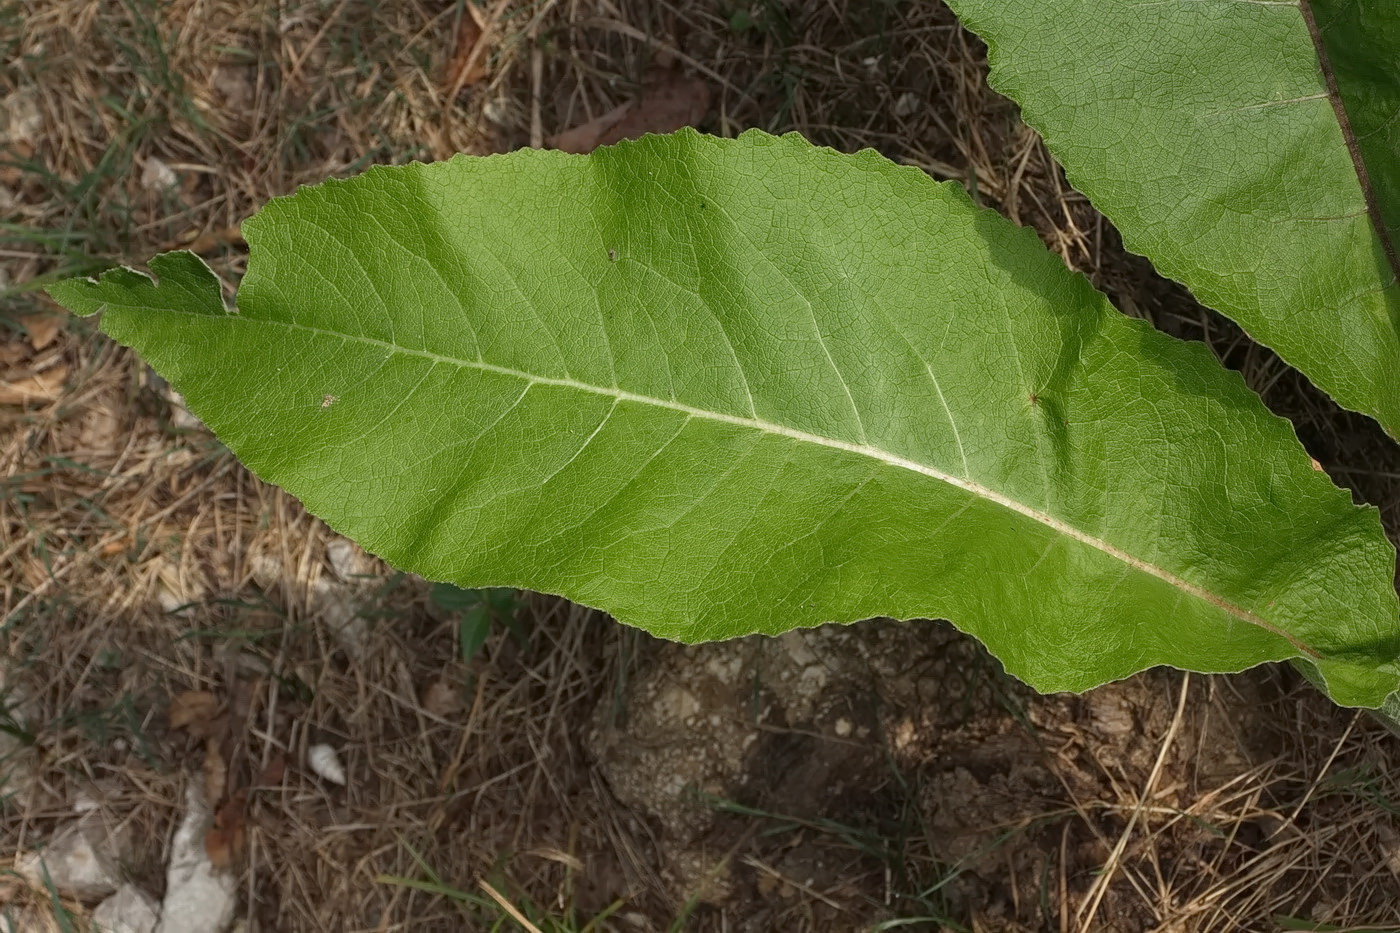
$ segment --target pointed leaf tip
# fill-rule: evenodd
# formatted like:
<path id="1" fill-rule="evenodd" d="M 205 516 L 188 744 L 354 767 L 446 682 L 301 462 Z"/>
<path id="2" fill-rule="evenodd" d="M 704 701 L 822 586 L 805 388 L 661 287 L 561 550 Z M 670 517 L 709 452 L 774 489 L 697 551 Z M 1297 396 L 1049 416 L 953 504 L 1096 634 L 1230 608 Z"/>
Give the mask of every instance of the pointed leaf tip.
<path id="1" fill-rule="evenodd" d="M 126 266 L 113 267 L 94 278 L 83 277 L 67 279 L 46 287 L 46 292 L 61 305 L 79 316 L 89 316 L 105 309 L 136 309 L 147 308 L 205 314 L 221 314 L 226 312 L 218 279 L 201 257 L 194 253 L 181 250 L 157 255 L 150 260 L 151 276 Z"/>

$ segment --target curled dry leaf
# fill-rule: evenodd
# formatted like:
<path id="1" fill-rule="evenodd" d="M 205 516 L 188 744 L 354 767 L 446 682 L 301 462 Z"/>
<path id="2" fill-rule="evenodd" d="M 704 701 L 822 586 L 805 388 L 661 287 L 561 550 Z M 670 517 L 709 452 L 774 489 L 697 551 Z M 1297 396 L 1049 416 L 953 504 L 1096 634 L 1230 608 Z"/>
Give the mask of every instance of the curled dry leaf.
<path id="1" fill-rule="evenodd" d="M 172 699 L 169 710 L 169 720 L 171 729 L 183 729 L 196 738 L 207 738 L 215 732 L 220 706 L 218 699 L 211 693 L 206 691 L 187 691 L 177 695 Z"/>
<path id="2" fill-rule="evenodd" d="M 215 868 L 228 868 L 237 862 L 241 857 L 246 845 L 246 817 L 248 789 L 244 788 L 236 792 L 217 809 L 211 827 L 204 837 L 205 851 Z"/>
<path id="3" fill-rule="evenodd" d="M 666 134 L 687 126 L 695 126 L 702 120 L 710 105 L 711 91 L 706 83 L 698 79 L 688 79 L 675 72 L 671 72 L 646 89 L 639 100 L 624 104 L 593 120 L 558 134 L 550 140 L 551 147 L 566 152 L 580 154 L 627 139 L 636 139 L 648 133 Z"/>
<path id="4" fill-rule="evenodd" d="M 463 705 L 459 690 L 444 680 L 435 680 L 423 688 L 420 699 L 420 703 L 425 710 L 433 715 L 440 717 L 447 717 L 459 712 Z"/>
<path id="5" fill-rule="evenodd" d="M 324 780 L 337 785 L 345 786 L 347 782 L 346 774 L 335 749 L 327 744 L 318 744 L 312 746 L 308 751 L 308 765 L 313 772 Z"/>
<path id="6" fill-rule="evenodd" d="M 286 766 L 286 757 L 280 754 L 273 757 L 258 775 L 255 785 L 259 787 L 269 787 L 279 785 L 285 776 Z"/>
<path id="7" fill-rule="evenodd" d="M 276 785 L 281 782 L 285 773 L 285 757 L 277 754 L 262 770 L 251 787 L 244 787 L 233 793 L 216 810 L 213 822 L 204 839 L 205 850 L 212 864 L 218 868 L 228 868 L 240 862 L 246 847 L 247 816 L 251 791 L 256 787 Z M 206 781 L 208 786 L 211 774 L 207 767 L 210 756 L 217 756 L 222 761 L 211 740 L 206 759 Z M 218 796 L 209 788 L 209 800 L 218 799 L 224 790 L 220 786 Z"/>
<path id="8" fill-rule="evenodd" d="M 616 107 L 600 116 L 556 135 L 547 141 L 550 147 L 566 152 L 578 154 L 585 154 L 592 151 L 600 145 L 599 140 L 607 133 L 615 128 L 636 105 L 636 101 L 630 101 Z"/>

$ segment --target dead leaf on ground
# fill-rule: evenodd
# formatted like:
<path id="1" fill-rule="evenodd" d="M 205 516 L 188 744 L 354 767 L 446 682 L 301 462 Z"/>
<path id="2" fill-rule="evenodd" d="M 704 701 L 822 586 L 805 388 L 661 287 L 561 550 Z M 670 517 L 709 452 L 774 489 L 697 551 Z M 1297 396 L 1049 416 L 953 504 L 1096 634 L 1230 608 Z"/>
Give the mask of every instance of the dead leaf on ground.
<path id="1" fill-rule="evenodd" d="M 489 51 L 483 44 L 487 33 L 481 12 L 472 4 L 466 4 L 464 13 L 461 17 L 456 35 L 453 58 L 448 67 L 443 81 L 446 92 L 452 97 L 463 88 L 474 85 L 486 77 Z"/>
<path id="2" fill-rule="evenodd" d="M 421 704 L 426 711 L 438 717 L 447 717 L 459 712 L 464 707 L 459 690 L 443 680 L 435 680 L 423 689 L 420 699 Z"/>
<path id="3" fill-rule="evenodd" d="M 8 383 L 0 384 L 0 404 L 21 405 L 37 402 L 48 402 L 58 398 L 62 390 L 68 370 L 67 366 L 60 364 L 49 368 L 43 372 Z"/>
<path id="4" fill-rule="evenodd" d="M 205 836 L 205 850 L 212 864 L 218 868 L 229 868 L 241 859 L 246 843 L 246 816 L 248 789 L 244 788 L 234 793 L 215 813 L 213 824 Z"/>
<path id="5" fill-rule="evenodd" d="M 279 754 L 272 758 L 259 774 L 255 782 L 255 786 L 262 787 L 269 787 L 280 785 L 285 776 L 286 768 L 286 761 L 285 756 Z"/>
<path id="6" fill-rule="evenodd" d="M 226 869 L 239 864 L 246 848 L 247 818 L 250 796 L 253 788 L 279 785 L 285 776 L 286 758 L 280 754 L 273 757 L 259 774 L 252 786 L 242 788 L 230 795 L 215 811 L 213 822 L 204 839 L 205 850 L 212 864 L 217 868 Z M 206 757 L 206 781 L 210 780 L 209 761 L 214 757 L 222 759 L 211 740 Z M 209 799 L 216 800 L 222 796 L 224 788 L 220 787 L 216 795 L 211 787 Z"/>
<path id="7" fill-rule="evenodd" d="M 547 141 L 550 147 L 561 151 L 578 154 L 586 154 L 596 148 L 604 134 L 613 129 L 636 105 L 636 101 L 629 101 L 614 108 L 601 116 L 558 134 Z"/>
<path id="8" fill-rule="evenodd" d="M 49 314 L 32 314 L 19 317 L 20 322 L 24 327 L 30 344 L 35 351 L 41 350 L 48 346 L 56 337 L 60 328 L 60 317 Z"/>
<path id="9" fill-rule="evenodd" d="M 709 86 L 699 79 L 685 78 L 677 73 L 671 73 L 662 80 L 645 89 L 640 99 L 624 104 L 593 120 L 558 134 L 549 141 L 551 147 L 565 152 L 585 154 L 599 147 L 613 144 L 625 139 L 635 139 L 648 133 L 665 134 L 700 122 L 709 108 L 711 97 Z"/>
<path id="10" fill-rule="evenodd" d="M 169 720 L 171 729 L 183 729 L 196 738 L 207 738 L 216 731 L 215 727 L 219 720 L 220 703 L 213 694 L 206 691 L 187 691 L 177 695 L 172 699 L 169 710 Z M 218 799 L 215 795 L 209 799 Z"/>

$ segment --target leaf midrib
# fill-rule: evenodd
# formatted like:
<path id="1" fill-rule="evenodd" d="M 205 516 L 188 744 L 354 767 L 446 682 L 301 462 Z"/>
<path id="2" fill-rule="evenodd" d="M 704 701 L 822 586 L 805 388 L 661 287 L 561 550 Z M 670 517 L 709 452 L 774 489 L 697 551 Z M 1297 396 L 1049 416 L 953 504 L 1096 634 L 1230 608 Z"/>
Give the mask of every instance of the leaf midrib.
<path id="1" fill-rule="evenodd" d="M 1327 91 L 1327 95 L 1342 134 L 1345 146 L 1362 193 L 1365 207 L 1390 268 L 1396 278 L 1400 278 L 1400 255 L 1386 225 L 1377 194 L 1350 120 L 1321 32 L 1309 0 L 1296 0 L 1314 49 Z"/>
<path id="2" fill-rule="evenodd" d="M 613 386 L 599 386 L 573 379 L 543 376 L 479 360 L 466 360 L 371 337 L 345 333 L 273 318 L 250 318 L 235 312 L 226 314 L 224 320 L 271 325 L 334 339 L 382 348 L 388 352 L 525 380 L 531 385 L 544 385 L 571 389 L 613 399 L 672 410 L 692 417 L 761 431 L 801 442 L 864 456 L 896 468 L 905 469 L 934 479 L 996 504 L 1118 560 L 1129 567 L 1152 576 L 1189 595 L 1199 598 L 1235 617 L 1288 641 L 1301 654 L 1320 659 L 1322 654 L 1287 631 L 1199 585 L 1079 529 L 1054 516 L 1031 507 L 982 484 L 867 444 L 862 445 L 814 434 L 758 418 L 749 418 L 706 410 L 674 401 L 632 392 Z M 208 317 L 198 312 L 176 311 L 180 314 Z"/>

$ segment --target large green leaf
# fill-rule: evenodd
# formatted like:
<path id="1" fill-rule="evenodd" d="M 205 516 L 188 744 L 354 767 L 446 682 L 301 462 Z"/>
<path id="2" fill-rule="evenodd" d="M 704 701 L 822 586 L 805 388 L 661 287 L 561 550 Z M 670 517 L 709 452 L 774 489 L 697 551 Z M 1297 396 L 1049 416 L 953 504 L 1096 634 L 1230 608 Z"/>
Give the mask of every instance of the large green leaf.
<path id="1" fill-rule="evenodd" d="M 756 133 L 724 141 L 685 131 L 579 157 L 544 151 L 375 170 L 274 201 L 244 227 L 252 254 L 235 313 L 225 312 L 215 278 L 195 255 L 173 252 L 151 261 L 159 284 L 129 269 L 52 288 L 59 301 L 85 314 L 106 307 L 102 328 L 143 354 L 256 473 L 296 493 L 316 515 L 402 568 L 467 587 L 515 586 L 562 594 L 664 636 L 696 641 L 876 616 L 948 618 L 986 643 L 1014 673 L 1043 690 L 1079 690 L 1157 664 L 1220 672 L 1293 656 L 1314 660 L 1340 703 L 1379 705 L 1400 679 L 1394 559 L 1374 509 L 1360 508 L 1312 467 L 1293 434 L 1201 345 L 1178 342 L 1120 314 L 1025 230 L 971 204 L 962 190 L 866 152 L 854 157 Z"/>
<path id="2" fill-rule="evenodd" d="M 1202 302 L 1230 316 L 1344 406 L 1374 416 L 1391 435 L 1400 438 L 1400 301 L 1395 246 L 1400 229 L 1400 1 L 1367 0 L 1282 0 L 949 0 L 951 7 L 988 43 L 992 85 L 1015 100 L 1077 187 L 1118 227 L 1128 248 L 1149 257 L 1161 272 L 1186 284 Z M 1314 17 L 1321 50 L 1308 27 Z M 1340 114 L 1349 116 L 1351 145 Z"/>

